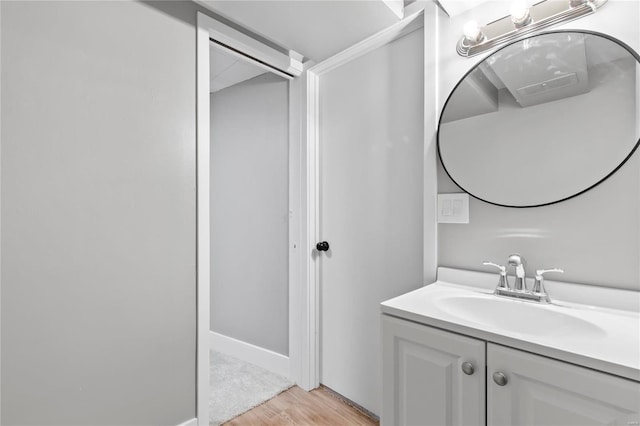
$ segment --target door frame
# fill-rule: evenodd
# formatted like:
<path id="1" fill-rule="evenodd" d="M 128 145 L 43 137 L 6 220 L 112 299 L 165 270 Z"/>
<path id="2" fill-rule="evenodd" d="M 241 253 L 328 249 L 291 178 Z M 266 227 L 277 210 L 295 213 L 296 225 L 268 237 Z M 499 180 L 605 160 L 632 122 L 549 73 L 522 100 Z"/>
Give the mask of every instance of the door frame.
<path id="1" fill-rule="evenodd" d="M 300 335 L 291 332 L 299 315 L 292 311 L 300 285 L 298 279 L 298 259 L 302 252 L 297 239 L 300 234 L 300 194 L 297 186 L 291 184 L 300 174 L 300 148 L 302 137 L 300 127 L 303 120 L 298 108 L 301 83 L 299 77 L 303 72 L 302 56 L 293 51 L 283 53 L 198 11 L 196 37 L 196 139 L 196 230 L 197 234 L 196 253 L 196 407 L 197 425 L 209 426 L 209 396 L 210 300 L 210 115 L 210 45 L 213 40 L 230 53 L 246 59 L 258 66 L 289 80 L 289 156 L 289 297 L 290 301 L 289 328 L 289 347 L 290 379 L 299 382 L 298 372 L 293 366 L 302 365 L 298 342 Z"/>
<path id="2" fill-rule="evenodd" d="M 320 241 L 320 126 L 320 80 L 323 75 L 337 68 L 420 28 L 429 28 L 425 23 L 427 16 L 423 8 L 387 28 L 331 57 L 310 68 L 306 74 L 306 98 L 307 118 L 306 129 L 307 139 L 306 178 L 307 222 L 307 239 L 311 251 L 310 256 L 303 260 L 306 279 L 306 304 L 302 307 L 300 321 L 307 327 L 306 332 L 309 355 L 307 361 L 308 381 L 304 389 L 312 389 L 320 386 L 320 280 L 321 258 L 315 248 L 315 242 Z M 425 172 L 425 194 L 425 207 L 432 209 L 436 191 L 435 185 L 426 185 L 427 182 L 435 183 L 435 161 L 432 168 Z M 435 270 L 435 249 L 425 247 L 425 279 L 431 275 L 431 270 Z M 427 144 L 426 136 L 429 126 L 425 126 L 425 167 L 434 158 L 435 152 L 432 144 Z M 434 221 L 429 227 L 425 226 L 425 237 L 431 238 L 435 236 Z M 425 83 L 425 106 L 430 105 L 426 101 L 432 94 Z M 425 225 L 432 220 L 432 215 L 425 210 Z M 425 54 L 425 76 L 427 73 L 427 63 Z M 433 18 L 433 14 L 429 13 L 429 19 Z"/>
<path id="3" fill-rule="evenodd" d="M 289 349 L 290 379 L 306 391 L 319 387 L 320 382 L 319 309 L 319 265 L 315 244 L 319 236 L 319 217 L 317 209 L 319 205 L 319 83 L 322 75 L 421 27 L 429 28 L 430 32 L 425 38 L 437 52 L 437 7 L 430 7 L 427 12 L 421 7 L 397 23 L 316 65 L 310 62 L 302 64 L 303 71 L 289 83 L 289 285 Z M 209 205 L 210 142 L 209 67 L 209 38 L 215 35 L 215 28 L 221 23 L 199 12 L 197 18 L 197 265 L 197 409 L 198 425 L 208 425 L 209 369 L 210 216 Z M 436 182 L 436 160 L 435 143 L 432 139 L 437 125 L 437 117 L 435 113 L 437 69 L 433 52 L 431 57 L 425 56 L 425 202 L 425 252 L 424 275 L 427 282 L 435 277 L 437 229 L 435 218 Z M 272 49 L 258 42 L 265 50 Z"/>

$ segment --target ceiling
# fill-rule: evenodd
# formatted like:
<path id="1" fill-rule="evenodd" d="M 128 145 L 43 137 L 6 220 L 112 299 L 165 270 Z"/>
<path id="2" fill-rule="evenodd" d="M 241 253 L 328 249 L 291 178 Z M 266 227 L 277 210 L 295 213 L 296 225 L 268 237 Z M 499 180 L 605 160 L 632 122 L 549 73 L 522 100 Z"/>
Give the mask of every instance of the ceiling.
<path id="1" fill-rule="evenodd" d="M 287 49 L 294 50 L 317 63 L 361 41 L 401 19 L 381 0 L 341 0 L 337 1 L 319 0 L 272 1 L 268 0 L 195 0 L 200 4 L 213 11 L 217 14 Z"/>
<path id="2" fill-rule="evenodd" d="M 233 0 L 193 0 L 201 5 L 234 23 L 245 28 L 287 50 L 294 50 L 317 63 L 363 40 L 400 20 L 401 4 L 407 5 L 417 0 Z M 491 0 L 420 0 L 416 2 L 434 1 L 452 18 Z"/>
<path id="3" fill-rule="evenodd" d="M 283 50 L 292 50 L 304 55 L 305 61 L 310 60 L 318 63 L 365 39 L 399 21 L 398 12 L 392 10 L 400 0 L 194 0 L 220 17 L 246 30 L 255 36 L 279 47 Z M 262 74 L 264 70 L 258 67 L 221 50 L 211 47 L 211 93 Z M 435 1 L 451 16 L 457 15 L 488 0 L 421 0 L 418 2 Z M 416 0 L 402 0 L 405 6 Z"/>
<path id="4" fill-rule="evenodd" d="M 212 44 L 210 47 L 210 92 L 216 92 L 225 88 L 250 79 L 265 73 L 267 71 L 259 67 Z"/>
<path id="5" fill-rule="evenodd" d="M 454 17 L 474 8 L 479 5 L 490 0 L 435 0 L 445 11 L 450 17 Z"/>

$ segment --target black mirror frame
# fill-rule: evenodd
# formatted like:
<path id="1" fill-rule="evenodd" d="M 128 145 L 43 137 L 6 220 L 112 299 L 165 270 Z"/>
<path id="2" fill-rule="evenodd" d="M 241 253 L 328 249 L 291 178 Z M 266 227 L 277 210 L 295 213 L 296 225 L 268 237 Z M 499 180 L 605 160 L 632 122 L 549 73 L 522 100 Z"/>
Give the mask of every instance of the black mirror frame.
<path id="1" fill-rule="evenodd" d="M 454 179 L 447 169 L 442 158 L 440 146 L 440 129 L 442 124 L 443 114 L 453 94 L 466 77 L 488 58 L 500 51 L 524 40 L 549 34 L 568 33 L 578 33 L 592 35 L 608 39 L 624 48 L 640 63 L 640 55 L 628 45 L 616 38 L 609 35 L 593 31 L 574 29 L 576 30 L 566 29 L 541 32 L 528 37 L 524 37 L 502 46 L 498 49 L 491 51 L 464 74 L 449 94 L 440 112 L 436 137 L 438 158 L 447 176 L 461 189 L 470 196 L 486 203 L 502 207 L 515 208 L 528 208 L 541 207 L 556 204 L 576 197 L 594 188 L 606 180 L 619 170 L 633 155 L 640 145 L 640 138 L 636 143 L 629 153 L 622 162 L 609 173 L 601 179 L 587 188 L 567 197 L 551 202 L 540 204 L 519 206 L 515 206 L 497 203 L 480 198 L 469 192 Z"/>

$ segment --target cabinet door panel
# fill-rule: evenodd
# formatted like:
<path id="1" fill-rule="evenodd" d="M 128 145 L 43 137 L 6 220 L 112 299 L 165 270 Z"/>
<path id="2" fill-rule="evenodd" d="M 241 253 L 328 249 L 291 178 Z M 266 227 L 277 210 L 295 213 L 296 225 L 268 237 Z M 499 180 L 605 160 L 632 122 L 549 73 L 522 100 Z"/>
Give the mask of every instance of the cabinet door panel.
<path id="1" fill-rule="evenodd" d="M 480 425 L 485 423 L 485 342 L 383 315 L 382 320 L 383 346 L 383 402 L 381 423 L 391 425 Z M 463 362 L 470 362 L 476 368 L 472 375 L 463 374 L 462 369 Z"/>
<path id="2" fill-rule="evenodd" d="M 638 424 L 640 405 L 640 383 L 563 362 L 489 343 L 487 347 L 487 405 L 488 425 L 581 425 L 625 425 Z M 509 380 L 505 386 L 498 386 L 491 377 L 496 372 L 502 372 Z"/>

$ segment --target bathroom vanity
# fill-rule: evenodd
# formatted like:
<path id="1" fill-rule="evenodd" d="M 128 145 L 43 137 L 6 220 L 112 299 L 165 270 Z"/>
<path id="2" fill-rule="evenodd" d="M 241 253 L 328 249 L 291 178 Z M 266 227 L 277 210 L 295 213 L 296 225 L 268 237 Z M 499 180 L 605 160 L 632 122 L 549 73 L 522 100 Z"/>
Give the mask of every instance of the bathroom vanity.
<path id="1" fill-rule="evenodd" d="M 499 277 L 494 274 L 439 268 L 437 282 L 382 303 L 383 388 L 382 425 L 583 425 L 587 424 L 638 425 L 640 417 L 640 292 L 549 281 L 545 283 L 552 302 L 547 304 L 505 298 L 493 294 Z"/>

